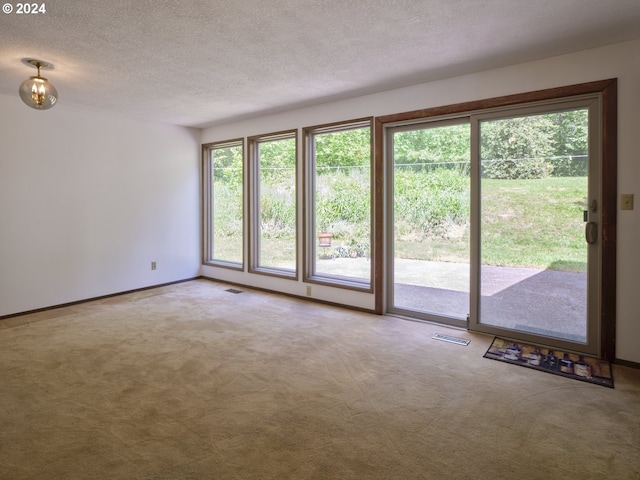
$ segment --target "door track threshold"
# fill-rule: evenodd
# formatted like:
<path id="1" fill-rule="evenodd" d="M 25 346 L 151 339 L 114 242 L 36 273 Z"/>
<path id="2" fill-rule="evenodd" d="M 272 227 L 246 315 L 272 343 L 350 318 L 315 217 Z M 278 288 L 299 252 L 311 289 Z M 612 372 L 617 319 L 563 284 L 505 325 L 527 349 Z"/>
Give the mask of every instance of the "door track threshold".
<path id="1" fill-rule="evenodd" d="M 459 345 L 465 346 L 469 345 L 470 341 L 471 340 L 467 340 L 455 337 L 440 334 L 436 334 L 431 338 L 438 340 L 456 344 Z"/>

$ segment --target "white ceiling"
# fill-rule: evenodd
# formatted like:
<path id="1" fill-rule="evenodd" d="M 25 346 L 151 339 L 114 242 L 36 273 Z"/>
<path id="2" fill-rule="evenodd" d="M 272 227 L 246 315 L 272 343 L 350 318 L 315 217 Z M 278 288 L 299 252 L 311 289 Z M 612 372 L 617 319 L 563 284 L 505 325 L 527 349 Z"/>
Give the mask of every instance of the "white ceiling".
<path id="1" fill-rule="evenodd" d="M 33 57 L 53 63 L 55 69 L 42 73 L 58 88 L 60 104 L 94 108 L 186 126 L 202 127 L 244 118 L 374 92 L 640 38 L 640 0 L 165 0 L 45 0 L 46 14 L 0 14 L 0 93 L 17 96 L 18 84 L 36 71 L 20 62 L 23 57 Z M 15 6 L 15 0 L 2 0 Z"/>

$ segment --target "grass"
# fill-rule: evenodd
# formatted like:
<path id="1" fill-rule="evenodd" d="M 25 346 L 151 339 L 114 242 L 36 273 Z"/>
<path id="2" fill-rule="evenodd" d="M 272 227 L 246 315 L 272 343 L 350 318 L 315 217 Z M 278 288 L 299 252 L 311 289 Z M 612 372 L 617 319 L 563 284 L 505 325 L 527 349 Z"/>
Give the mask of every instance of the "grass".
<path id="1" fill-rule="evenodd" d="M 586 207 L 587 177 L 548 177 L 544 179 L 528 180 L 483 179 L 481 192 L 482 218 L 481 226 L 482 264 L 489 265 L 541 268 L 566 271 L 586 272 L 586 246 L 584 238 L 583 211 Z M 395 240 L 395 257 L 437 261 L 469 263 L 469 224 L 452 223 L 434 233 L 425 233 L 424 225 L 412 231 L 405 224 Z M 262 252 L 262 264 L 272 266 L 290 266 L 294 260 L 295 239 L 292 234 L 275 237 L 264 237 Z M 350 236 L 368 236 L 366 229 L 356 228 L 359 223 L 353 228 L 334 232 L 334 245 L 348 244 Z M 222 242 L 218 246 L 222 248 L 225 243 L 238 255 L 241 242 Z M 223 257 L 232 253 L 216 250 Z"/>
<path id="2" fill-rule="evenodd" d="M 584 239 L 584 229 L 583 212 L 586 208 L 587 177 L 548 177 L 544 179 L 528 180 L 482 180 L 483 189 L 481 193 L 482 217 L 481 230 L 482 258 L 483 264 L 534 267 L 568 271 L 586 271 L 587 244 Z"/>
<path id="3" fill-rule="evenodd" d="M 528 180 L 500 180 L 486 179 L 482 180 L 481 205 L 481 256 L 483 265 L 542 268 L 556 270 L 580 272 L 586 272 L 586 244 L 584 238 L 583 211 L 586 207 L 586 177 L 549 177 L 544 179 Z M 469 224 L 450 227 L 448 237 L 425 238 L 406 236 L 396 239 L 395 252 L 397 257 L 437 261 L 469 262 Z"/>

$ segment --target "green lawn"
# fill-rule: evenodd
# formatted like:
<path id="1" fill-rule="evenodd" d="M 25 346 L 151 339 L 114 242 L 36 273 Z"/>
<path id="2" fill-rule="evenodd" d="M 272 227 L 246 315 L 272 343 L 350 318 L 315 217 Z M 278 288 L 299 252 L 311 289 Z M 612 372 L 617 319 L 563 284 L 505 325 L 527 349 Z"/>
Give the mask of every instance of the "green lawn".
<path id="1" fill-rule="evenodd" d="M 483 264 L 520 267 L 532 267 L 581 272 L 586 271 L 586 244 L 584 238 L 583 211 L 586 207 L 586 177 L 549 177 L 544 179 L 530 180 L 505 180 L 483 179 L 481 196 L 482 214 L 481 234 L 482 248 L 481 254 Z M 420 231 L 413 231 L 404 224 L 402 236 L 395 241 L 395 257 L 437 261 L 469 262 L 469 225 L 452 224 L 447 227 L 444 236 L 430 236 Z M 293 264 L 295 242 L 292 235 L 264 238 L 262 258 L 263 264 L 273 266 Z M 334 247 L 349 243 L 350 238 L 341 238 L 344 234 L 334 236 Z M 229 248 L 238 249 L 241 242 L 223 242 L 221 248 L 227 243 Z"/>
<path id="2" fill-rule="evenodd" d="M 585 272 L 586 268 L 586 244 L 584 238 L 583 211 L 586 207 L 586 177 L 550 177 L 536 180 L 483 180 L 481 196 L 481 222 L 482 264 L 509 266 L 546 268 L 556 270 Z M 396 256 L 400 258 L 411 258 L 429 260 L 467 262 L 469 253 L 469 229 L 468 225 L 451 228 L 450 238 L 421 238 L 417 235 L 395 240 Z"/>
<path id="3" fill-rule="evenodd" d="M 587 177 L 550 177 L 545 179 L 533 180 L 483 180 L 482 205 L 482 217 L 486 219 L 482 224 L 482 262 L 496 265 L 525 266 L 533 266 L 558 270 L 579 271 L 586 271 L 586 259 L 587 245 L 584 238 L 583 212 L 586 208 Z"/>

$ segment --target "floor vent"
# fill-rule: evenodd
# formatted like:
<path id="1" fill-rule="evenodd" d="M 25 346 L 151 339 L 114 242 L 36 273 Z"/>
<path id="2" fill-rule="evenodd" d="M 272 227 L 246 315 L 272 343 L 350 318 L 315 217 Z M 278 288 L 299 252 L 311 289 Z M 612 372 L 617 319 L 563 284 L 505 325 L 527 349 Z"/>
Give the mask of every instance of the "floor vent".
<path id="1" fill-rule="evenodd" d="M 470 341 L 471 340 L 467 340 L 449 336 L 440 334 L 435 334 L 432 338 L 434 339 L 465 346 L 469 345 Z"/>
<path id="2" fill-rule="evenodd" d="M 229 288 L 224 291 L 231 293 L 236 294 L 242 293 L 242 291 L 237 289 Z"/>

